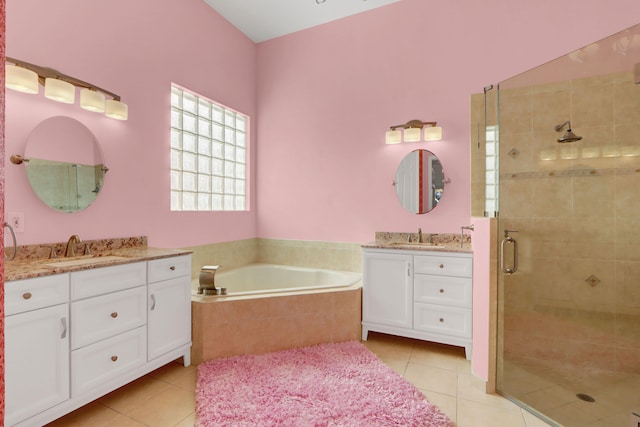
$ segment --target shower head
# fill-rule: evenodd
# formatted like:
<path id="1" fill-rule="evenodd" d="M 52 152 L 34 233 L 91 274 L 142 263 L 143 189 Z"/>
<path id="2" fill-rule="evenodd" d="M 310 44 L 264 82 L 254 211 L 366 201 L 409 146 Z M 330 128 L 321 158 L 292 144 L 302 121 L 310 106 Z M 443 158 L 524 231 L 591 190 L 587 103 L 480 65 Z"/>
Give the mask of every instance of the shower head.
<path id="1" fill-rule="evenodd" d="M 570 121 L 565 121 L 565 122 L 554 127 L 555 131 L 560 132 L 567 125 L 567 129 L 563 136 L 556 141 L 562 143 L 569 143 L 579 141 L 583 138 L 581 136 L 577 136 L 572 130 Z"/>

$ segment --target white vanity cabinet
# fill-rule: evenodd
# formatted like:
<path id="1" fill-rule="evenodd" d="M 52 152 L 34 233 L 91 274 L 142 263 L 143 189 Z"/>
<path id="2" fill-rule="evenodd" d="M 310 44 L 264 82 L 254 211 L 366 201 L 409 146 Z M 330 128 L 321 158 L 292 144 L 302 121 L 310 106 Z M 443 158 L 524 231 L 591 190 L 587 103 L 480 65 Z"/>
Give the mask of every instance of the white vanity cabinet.
<path id="1" fill-rule="evenodd" d="M 363 305 L 362 339 L 366 341 L 369 330 L 465 347 L 466 358 L 471 358 L 472 330 L 472 258 L 471 253 L 401 250 L 370 248 L 364 248 Z"/>
<path id="2" fill-rule="evenodd" d="M 181 255 L 57 274 L 31 279 L 5 282 L 6 426 L 42 426 L 180 357 L 187 367 L 190 363 L 191 328 L 190 274 L 191 270 L 191 255 Z"/>
<path id="3" fill-rule="evenodd" d="M 400 253 L 372 252 L 367 251 L 364 256 L 363 273 L 363 283 L 364 283 L 362 308 L 363 312 L 363 325 L 385 325 L 398 328 L 412 328 L 413 322 L 413 288 L 411 268 L 414 256 Z M 363 338 L 367 339 L 365 333 L 363 328 Z"/>
<path id="4" fill-rule="evenodd" d="M 149 305 L 148 314 L 148 359 L 152 360 L 178 347 L 191 343 L 191 265 L 190 256 L 156 260 L 148 262 L 148 301 Z M 189 364 L 189 358 L 184 363 Z"/>
<path id="5" fill-rule="evenodd" d="M 69 386 L 69 274 L 15 281 L 5 286 L 5 425 L 10 426 L 52 407 L 68 399 L 70 395 Z"/>

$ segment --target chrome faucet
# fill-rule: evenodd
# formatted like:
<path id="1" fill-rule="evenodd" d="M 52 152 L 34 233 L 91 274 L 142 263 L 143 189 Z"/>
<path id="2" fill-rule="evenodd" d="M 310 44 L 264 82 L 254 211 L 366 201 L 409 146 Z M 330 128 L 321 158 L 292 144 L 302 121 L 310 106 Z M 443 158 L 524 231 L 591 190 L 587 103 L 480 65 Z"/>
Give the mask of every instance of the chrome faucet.
<path id="1" fill-rule="evenodd" d="M 462 226 L 461 229 L 460 243 L 461 247 L 463 247 L 464 239 L 464 230 L 474 231 L 474 224 L 472 224 L 468 226 Z"/>
<path id="2" fill-rule="evenodd" d="M 68 240 L 66 249 L 65 253 L 65 257 L 72 257 L 76 256 L 75 246 L 78 244 L 83 243 L 78 235 L 74 234 Z"/>

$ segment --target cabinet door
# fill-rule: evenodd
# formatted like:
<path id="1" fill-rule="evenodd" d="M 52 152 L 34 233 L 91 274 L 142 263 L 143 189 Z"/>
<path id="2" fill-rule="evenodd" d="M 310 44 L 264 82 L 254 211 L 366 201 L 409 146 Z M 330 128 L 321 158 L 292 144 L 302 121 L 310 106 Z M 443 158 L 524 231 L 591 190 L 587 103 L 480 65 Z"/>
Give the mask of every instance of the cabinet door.
<path id="1" fill-rule="evenodd" d="M 189 276 L 149 284 L 148 291 L 148 360 L 151 360 L 191 341 L 191 285 Z"/>
<path id="2" fill-rule="evenodd" d="M 364 253 L 363 301 L 363 321 L 399 327 L 411 328 L 413 315 L 412 274 L 412 256 L 403 254 L 381 253 Z"/>
<path id="3" fill-rule="evenodd" d="M 69 398 L 69 360 L 68 303 L 5 317 L 5 396 L 6 414 L 5 425 L 9 426 L 45 410 Z"/>

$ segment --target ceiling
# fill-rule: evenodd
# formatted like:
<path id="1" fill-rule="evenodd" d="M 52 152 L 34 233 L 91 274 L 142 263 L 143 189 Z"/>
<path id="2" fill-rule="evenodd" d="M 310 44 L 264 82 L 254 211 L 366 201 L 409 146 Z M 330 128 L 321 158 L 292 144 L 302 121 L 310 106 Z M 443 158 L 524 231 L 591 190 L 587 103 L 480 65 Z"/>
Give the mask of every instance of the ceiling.
<path id="1" fill-rule="evenodd" d="M 323 0 L 272 0 L 203 0 L 210 6 L 224 17 L 253 41 L 257 43 L 349 16 L 400 1 L 401 0 Z"/>

